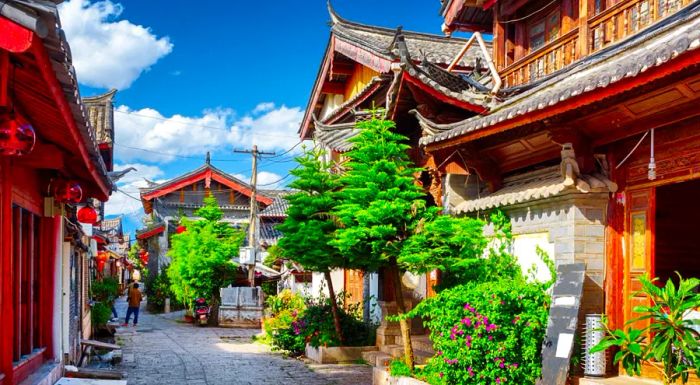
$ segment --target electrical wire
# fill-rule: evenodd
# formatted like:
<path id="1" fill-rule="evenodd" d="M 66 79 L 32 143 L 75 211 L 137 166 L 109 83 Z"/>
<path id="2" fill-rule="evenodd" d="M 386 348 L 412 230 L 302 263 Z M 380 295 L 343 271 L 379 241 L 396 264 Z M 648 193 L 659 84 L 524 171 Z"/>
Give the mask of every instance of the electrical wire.
<path id="1" fill-rule="evenodd" d="M 647 130 L 644 134 L 633 148 L 628 154 L 615 168 L 615 169 L 619 169 L 630 157 L 637 149 L 650 132 L 648 131 Z"/>
<path id="2" fill-rule="evenodd" d="M 507 20 L 506 21 L 498 20 L 497 23 L 502 24 L 508 24 L 525 20 L 539 13 L 547 8 L 551 5 L 558 1 L 559 0 L 552 0 L 547 4 L 539 9 L 523 17 L 517 19 Z"/>
<path id="3" fill-rule="evenodd" d="M 140 114 L 134 112 L 130 112 L 115 110 L 115 112 L 122 114 L 147 118 L 155 120 L 164 121 L 168 121 L 173 123 L 180 124 L 186 126 L 204 128 L 213 129 L 227 132 L 231 132 L 229 128 L 225 128 L 214 126 L 195 124 L 184 122 L 174 121 L 169 118 L 164 118 L 146 115 Z M 266 134 L 262 134 L 254 132 L 251 132 L 253 135 L 270 137 L 289 138 L 298 138 L 297 136 L 281 135 Z"/>
<path id="4" fill-rule="evenodd" d="M 291 152 L 292 151 L 301 144 L 304 142 L 300 140 L 299 142 L 298 142 L 293 146 L 289 149 L 279 154 L 277 154 L 270 156 L 262 156 L 259 158 L 264 159 L 271 159 L 281 157 Z"/>

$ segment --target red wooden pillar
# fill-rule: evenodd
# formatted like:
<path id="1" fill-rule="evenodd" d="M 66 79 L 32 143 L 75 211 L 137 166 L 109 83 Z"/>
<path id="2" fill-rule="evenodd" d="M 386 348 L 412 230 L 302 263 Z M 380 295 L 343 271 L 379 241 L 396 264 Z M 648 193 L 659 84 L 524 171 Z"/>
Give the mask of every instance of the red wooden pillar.
<path id="1" fill-rule="evenodd" d="M 12 282 L 12 274 L 13 268 L 12 259 L 12 185 L 10 171 L 10 159 L 0 159 L 0 283 L 0 319 L 0 371 L 5 375 L 3 384 L 12 384 L 13 370 L 12 362 L 13 346 L 13 331 L 14 313 L 12 295 L 13 291 Z"/>

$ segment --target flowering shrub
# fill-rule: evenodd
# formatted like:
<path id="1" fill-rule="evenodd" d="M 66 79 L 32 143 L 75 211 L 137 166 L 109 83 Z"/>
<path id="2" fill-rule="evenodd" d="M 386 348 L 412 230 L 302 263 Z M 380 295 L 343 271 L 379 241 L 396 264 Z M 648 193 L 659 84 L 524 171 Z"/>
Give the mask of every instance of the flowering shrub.
<path id="1" fill-rule="evenodd" d="M 525 282 L 521 279 L 504 279 L 496 282 L 472 283 L 445 290 L 434 297 L 421 302 L 408 316 L 424 316 L 437 354 L 429 361 L 423 373 L 426 379 L 435 385 L 470 384 L 480 385 L 495 384 L 508 384 L 521 385 L 534 384 L 541 374 L 541 346 L 545 333 L 550 297 L 546 294 L 545 285 Z"/>
<path id="2" fill-rule="evenodd" d="M 329 316 L 331 313 L 330 299 L 322 297 L 318 299 L 309 300 L 306 310 L 302 318 L 292 326 L 296 333 L 304 336 L 305 340 L 313 347 L 326 346 L 339 346 L 340 342 L 334 327 L 333 318 Z M 345 337 L 344 346 L 361 346 L 374 345 L 375 329 L 373 325 L 367 325 L 360 319 L 359 304 L 344 306 L 344 297 L 343 293 L 339 293 L 338 298 L 338 308 L 342 332 Z"/>
<path id="3" fill-rule="evenodd" d="M 303 297 L 288 290 L 285 290 L 276 296 L 267 297 L 266 303 L 270 316 L 265 319 L 263 323 L 263 328 L 268 339 L 275 350 L 281 350 L 293 355 L 299 355 L 303 353 L 305 346 L 304 336 L 300 336 L 300 318 L 306 308 L 305 302 Z"/>

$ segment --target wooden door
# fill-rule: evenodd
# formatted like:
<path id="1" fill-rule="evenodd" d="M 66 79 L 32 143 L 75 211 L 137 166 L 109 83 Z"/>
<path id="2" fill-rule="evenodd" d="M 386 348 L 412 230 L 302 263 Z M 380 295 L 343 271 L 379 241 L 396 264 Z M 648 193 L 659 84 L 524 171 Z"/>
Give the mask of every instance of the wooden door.
<path id="1" fill-rule="evenodd" d="M 654 248 L 655 218 L 655 188 L 651 187 L 627 192 L 628 203 L 627 225 L 628 245 L 625 262 L 624 309 L 625 321 L 639 316 L 631 310 L 636 306 L 649 305 L 647 297 L 634 295 L 634 293 L 641 290 L 641 284 L 638 278 L 647 273 L 649 277 L 654 277 Z M 638 324 L 631 325 L 636 328 L 641 328 L 648 325 L 648 321 Z"/>
<path id="2" fill-rule="evenodd" d="M 426 297 L 429 298 L 436 296 L 435 286 L 439 284 L 440 280 L 440 270 L 436 269 L 428 273 L 426 279 Z"/>
<path id="3" fill-rule="evenodd" d="M 363 299 L 363 272 L 360 270 L 356 270 L 344 269 L 344 281 L 345 301 L 345 305 L 346 309 L 349 305 L 355 304 L 362 303 Z"/>

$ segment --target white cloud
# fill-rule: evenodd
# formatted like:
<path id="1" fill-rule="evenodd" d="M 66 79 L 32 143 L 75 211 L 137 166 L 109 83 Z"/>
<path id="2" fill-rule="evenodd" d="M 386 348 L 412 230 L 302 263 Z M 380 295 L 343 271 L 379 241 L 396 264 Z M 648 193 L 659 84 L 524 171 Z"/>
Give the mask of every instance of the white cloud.
<path id="1" fill-rule="evenodd" d="M 172 51 L 173 46 L 168 37 L 156 37 L 149 28 L 131 23 L 127 20 L 115 20 L 121 15 L 123 8 L 121 4 L 106 0 L 92 3 L 87 0 L 70 0 L 59 5 L 62 26 L 71 47 L 72 58 L 80 83 L 92 87 L 126 89 L 145 71 L 163 57 Z"/>
<path id="2" fill-rule="evenodd" d="M 288 149 L 295 145 L 299 140 L 297 133 L 304 112 L 298 107 L 289 108 L 283 105 L 272 109 L 259 116 L 255 116 L 247 115 L 235 122 L 231 127 L 228 142 L 234 145 L 248 147 L 253 144 L 257 144 L 260 150 L 265 150 Z"/>
<path id="3" fill-rule="evenodd" d="M 130 163 L 126 164 L 115 164 L 114 169 L 118 171 L 133 167 L 137 171 L 132 171 L 127 174 L 121 179 L 117 183 L 119 191 L 113 193 L 105 206 L 105 215 L 125 215 L 140 218 L 142 214 L 142 204 L 139 200 L 139 188 L 147 187 L 147 183 L 144 178 L 148 179 L 152 181 L 161 182 L 158 178 L 162 176 L 163 172 L 159 167 L 155 166 L 136 163 Z"/>
<path id="4" fill-rule="evenodd" d="M 133 110 L 126 106 L 117 107 L 115 113 L 115 144 L 116 158 L 124 162 L 143 160 L 150 162 L 170 162 L 176 160 L 178 156 L 203 156 L 208 151 L 214 152 L 222 149 L 249 148 L 255 143 L 261 151 L 286 151 L 298 142 L 297 130 L 303 114 L 299 107 L 290 108 L 283 106 L 276 108 L 274 104 L 262 103 L 252 112 L 237 119 L 233 111 L 224 109 L 204 111 L 201 116 L 191 117 L 181 115 L 163 116 L 159 111 L 149 108 Z M 261 113 L 260 105 L 264 105 L 265 112 Z"/>
<path id="5" fill-rule="evenodd" d="M 254 114 L 264 112 L 270 111 L 270 110 L 274 109 L 275 105 L 274 103 L 270 102 L 262 102 L 264 103 L 260 103 L 254 108 L 253 112 Z"/>

